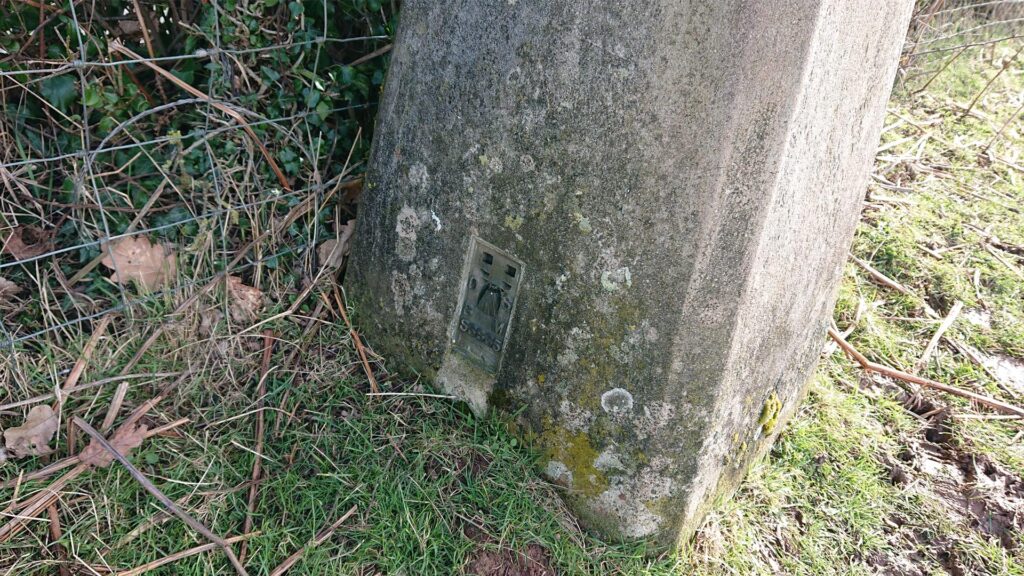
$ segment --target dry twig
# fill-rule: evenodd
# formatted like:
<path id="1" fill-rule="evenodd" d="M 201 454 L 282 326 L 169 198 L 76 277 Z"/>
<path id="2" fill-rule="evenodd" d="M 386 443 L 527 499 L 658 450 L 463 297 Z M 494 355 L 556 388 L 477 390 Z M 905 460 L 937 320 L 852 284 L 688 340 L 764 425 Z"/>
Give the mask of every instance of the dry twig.
<path id="1" fill-rule="evenodd" d="M 181 509 L 161 491 L 140 471 L 135 467 L 95 429 L 79 417 L 74 417 L 75 424 L 114 457 L 129 473 L 139 484 L 190 527 L 201 534 L 216 545 L 220 546 L 238 574 L 242 576 L 247 576 L 247 572 L 241 564 L 231 548 L 230 543 L 218 536 L 203 524 Z"/>
<path id="2" fill-rule="evenodd" d="M 110 42 L 110 48 L 140 62 L 193 96 L 207 100 L 212 106 L 234 119 L 251 138 L 254 144 L 258 147 L 283 189 L 290 192 L 292 189 L 284 174 L 263 142 L 252 129 L 241 114 L 232 108 L 214 100 L 204 93 L 152 62 L 146 60 L 136 53 L 126 47 L 118 41 Z"/>
<path id="3" fill-rule="evenodd" d="M 264 442 L 265 422 L 264 410 L 266 391 L 266 383 L 269 372 L 274 340 L 274 334 L 272 330 L 264 330 L 264 346 L 257 392 L 257 422 L 255 436 L 255 450 L 256 456 L 254 460 L 249 491 L 246 516 L 243 525 L 243 533 L 249 533 L 253 522 L 252 518 L 255 510 L 261 476 L 261 468 Z M 244 562 L 247 552 L 247 542 L 242 542 L 239 555 L 240 561 Z"/>
<path id="4" fill-rule="evenodd" d="M 367 358 L 365 348 L 358 333 L 354 328 L 347 315 L 346 308 L 344 300 L 340 294 L 336 285 L 334 287 L 334 294 L 340 314 L 348 328 L 358 355 L 362 364 L 370 385 L 371 392 L 375 394 L 380 392 L 377 382 Z"/>
<path id="5" fill-rule="evenodd" d="M 270 573 L 270 576 L 280 576 L 290 569 L 301 557 L 307 550 L 313 547 L 318 546 L 328 539 L 344 522 L 356 512 L 357 508 L 354 504 L 346 513 L 333 523 L 319 532 L 310 542 L 290 556 Z"/>
<path id="6" fill-rule="evenodd" d="M 994 398 L 958 388 L 921 377 L 870 361 L 845 340 L 836 330 L 829 328 L 828 333 L 833 340 L 866 371 L 878 373 L 893 378 L 935 389 L 968 399 L 1005 413 L 1024 417 L 1024 408 L 1009 404 Z"/>
<path id="7" fill-rule="evenodd" d="M 932 337 L 914 368 L 915 372 L 922 370 L 926 365 L 931 356 L 944 334 L 951 326 L 955 321 L 959 315 L 964 305 L 963 302 L 958 300 L 952 307 L 949 312 Z"/>
<path id="8" fill-rule="evenodd" d="M 196 555 L 218 548 L 218 544 L 214 543 L 208 543 L 175 553 L 128 570 L 117 572 L 115 576 L 138 576 L 145 573 L 160 567 L 188 557 Z M 246 540 L 259 535 L 259 532 L 252 532 L 224 539 L 224 543 L 231 544 L 241 542 L 244 544 Z"/>

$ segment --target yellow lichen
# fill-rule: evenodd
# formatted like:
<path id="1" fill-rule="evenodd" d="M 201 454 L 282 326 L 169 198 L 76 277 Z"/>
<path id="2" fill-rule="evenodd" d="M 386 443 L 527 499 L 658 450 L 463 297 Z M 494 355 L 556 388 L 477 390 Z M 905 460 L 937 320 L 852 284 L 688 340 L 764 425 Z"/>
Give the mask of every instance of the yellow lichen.
<path id="1" fill-rule="evenodd" d="M 546 418 L 542 435 L 542 442 L 548 460 L 562 463 L 572 474 L 572 489 L 586 496 L 597 496 L 608 488 L 608 481 L 604 473 L 594 467 L 594 462 L 598 456 L 598 452 L 593 448 L 586 433 L 580 432 L 573 432 L 554 425 Z"/>
<path id="2" fill-rule="evenodd" d="M 763 406 L 758 422 L 760 424 L 765 435 L 771 434 L 777 424 L 777 420 L 782 408 L 782 404 L 775 392 L 772 392 L 766 400 Z"/>
<path id="3" fill-rule="evenodd" d="M 513 231 L 517 231 L 522 226 L 524 222 L 524 218 L 521 216 L 506 216 L 505 221 L 505 226 Z"/>

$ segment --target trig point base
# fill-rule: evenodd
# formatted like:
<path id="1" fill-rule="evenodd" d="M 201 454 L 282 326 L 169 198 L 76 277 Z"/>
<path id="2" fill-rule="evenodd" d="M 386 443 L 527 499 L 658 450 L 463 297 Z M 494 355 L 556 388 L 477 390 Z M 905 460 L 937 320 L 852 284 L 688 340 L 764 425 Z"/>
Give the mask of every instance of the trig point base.
<path id="1" fill-rule="evenodd" d="M 478 413 L 492 406 L 522 409 L 522 432 L 544 452 L 544 474 L 560 485 L 584 524 L 610 538 L 654 537 L 668 545 L 690 535 L 716 495 L 731 491 L 754 456 L 768 445 L 797 403 L 818 356 L 860 204 L 913 1 L 909 0 L 775 0 L 771 1 L 467 0 L 436 2 L 414 0 L 404 4 L 360 213 L 349 287 L 368 340 L 396 366 L 416 371 L 469 402 Z"/>

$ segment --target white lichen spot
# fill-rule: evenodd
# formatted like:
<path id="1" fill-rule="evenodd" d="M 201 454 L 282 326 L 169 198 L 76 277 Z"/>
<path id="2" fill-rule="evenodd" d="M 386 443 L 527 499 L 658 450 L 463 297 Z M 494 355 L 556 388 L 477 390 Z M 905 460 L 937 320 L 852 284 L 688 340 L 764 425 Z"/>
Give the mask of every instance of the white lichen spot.
<path id="1" fill-rule="evenodd" d="M 603 271 L 601 277 L 601 283 L 605 290 L 612 292 L 620 289 L 624 286 L 631 287 L 632 283 L 631 273 L 628 267 L 622 267 L 617 269 Z"/>
<path id="2" fill-rule="evenodd" d="M 560 352 L 557 356 L 557 360 L 561 366 L 566 367 L 571 366 L 576 363 L 579 358 L 573 349 L 567 349 Z"/>
<path id="3" fill-rule="evenodd" d="M 622 470 L 626 469 L 620 457 L 613 449 L 609 448 L 598 455 L 593 464 L 596 469 L 606 472 L 611 471 Z"/>
<path id="4" fill-rule="evenodd" d="M 396 230 L 398 237 L 396 251 L 400 259 L 407 261 L 411 261 L 415 258 L 416 252 L 417 230 L 421 223 L 418 215 L 416 211 L 407 205 L 401 208 L 397 218 Z"/>
<path id="5" fill-rule="evenodd" d="M 572 473 L 564 463 L 554 460 L 552 460 L 547 463 L 545 470 L 545 474 L 550 480 L 566 486 L 571 486 L 573 481 L 573 477 Z"/>
<path id="6" fill-rule="evenodd" d="M 600 494 L 597 499 L 597 504 L 600 509 L 618 519 L 621 532 L 625 536 L 631 538 L 642 538 L 650 536 L 658 532 L 664 520 L 653 512 L 638 499 L 628 485 L 617 484 Z"/>
<path id="7" fill-rule="evenodd" d="M 591 335 L 578 327 L 573 327 L 570 331 L 566 339 L 565 348 L 557 355 L 557 359 L 560 365 L 564 367 L 569 367 L 575 364 L 579 358 L 577 351 L 578 347 L 590 339 Z"/>
<path id="8" fill-rule="evenodd" d="M 532 172 L 535 168 L 535 161 L 532 156 L 525 154 L 520 157 L 520 163 L 523 170 L 527 172 Z"/>
<path id="9" fill-rule="evenodd" d="M 410 282 L 412 289 L 412 293 L 417 296 L 423 296 L 426 292 L 426 286 L 422 281 L 423 276 L 418 266 L 414 264 L 410 266 L 407 276 Z"/>
<path id="10" fill-rule="evenodd" d="M 555 286 L 558 291 L 562 290 L 565 282 L 570 278 L 570 273 L 567 271 L 561 274 L 556 278 L 555 282 Z"/>
<path id="11" fill-rule="evenodd" d="M 594 230 L 588 218 L 579 212 L 575 212 L 573 216 L 576 222 L 577 227 L 582 233 L 587 234 L 591 233 Z"/>
<path id="12" fill-rule="evenodd" d="M 431 218 L 434 223 L 435 227 L 435 231 L 440 231 L 442 228 L 442 224 L 440 219 L 432 209 L 431 211 Z"/>
<path id="13" fill-rule="evenodd" d="M 627 390 L 620 388 L 613 388 L 603 393 L 601 397 L 601 405 L 605 412 L 612 414 L 626 414 L 632 410 L 634 401 L 632 396 Z"/>
<path id="14" fill-rule="evenodd" d="M 429 184 L 429 175 L 425 166 L 420 163 L 416 163 L 409 167 L 408 177 L 411 185 L 421 190 L 425 190 Z"/>
<path id="15" fill-rule="evenodd" d="M 642 440 L 654 435 L 657 431 L 669 425 L 673 420 L 676 414 L 676 410 L 673 405 L 665 402 L 655 401 L 643 407 L 642 414 L 635 415 L 631 420 L 634 427 L 634 431 L 638 439 Z M 696 420 L 703 416 L 695 415 L 691 419 Z"/>

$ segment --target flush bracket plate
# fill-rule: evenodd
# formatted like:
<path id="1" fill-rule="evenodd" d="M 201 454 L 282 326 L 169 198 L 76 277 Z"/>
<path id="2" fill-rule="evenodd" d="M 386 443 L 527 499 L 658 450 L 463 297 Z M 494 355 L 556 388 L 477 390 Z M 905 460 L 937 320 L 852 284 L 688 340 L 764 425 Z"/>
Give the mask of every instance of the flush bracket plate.
<path id="1" fill-rule="evenodd" d="M 457 317 L 453 337 L 453 348 L 490 373 L 496 374 L 508 339 L 513 314 L 524 272 L 523 264 L 508 253 L 474 236 L 470 243 L 468 259 L 463 279 Z"/>

